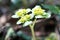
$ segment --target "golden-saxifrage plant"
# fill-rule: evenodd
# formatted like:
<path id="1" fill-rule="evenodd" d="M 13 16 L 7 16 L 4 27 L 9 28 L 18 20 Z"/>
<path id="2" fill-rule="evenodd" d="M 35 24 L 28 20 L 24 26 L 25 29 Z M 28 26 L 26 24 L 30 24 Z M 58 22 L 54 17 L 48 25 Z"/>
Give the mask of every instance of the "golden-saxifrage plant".
<path id="1" fill-rule="evenodd" d="M 34 32 L 34 26 L 37 20 L 37 18 L 50 18 L 51 14 L 49 12 L 45 12 L 44 8 L 43 10 L 39 5 L 35 6 L 34 8 L 30 9 L 31 8 L 25 9 L 20 9 L 15 12 L 15 15 L 12 16 L 12 18 L 19 18 L 19 19 L 16 24 L 22 24 L 24 26 L 22 27 L 29 26 L 30 27 L 32 34 L 32 40 L 36 40 Z"/>

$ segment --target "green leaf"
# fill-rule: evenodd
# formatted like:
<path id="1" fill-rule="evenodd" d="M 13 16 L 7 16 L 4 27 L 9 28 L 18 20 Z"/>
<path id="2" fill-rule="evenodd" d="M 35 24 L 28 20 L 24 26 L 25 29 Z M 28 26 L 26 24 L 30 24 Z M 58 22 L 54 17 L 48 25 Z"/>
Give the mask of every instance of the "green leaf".
<path id="1" fill-rule="evenodd" d="M 17 34 L 17 36 L 22 36 L 23 34 L 23 32 L 22 31 L 18 31 Z"/>
<path id="2" fill-rule="evenodd" d="M 49 5 L 45 4 L 46 5 L 43 4 L 42 6 L 46 9 L 50 10 L 51 12 L 55 14 L 59 14 L 59 10 L 60 10 L 57 6 L 53 5 Z"/>
<path id="3" fill-rule="evenodd" d="M 48 40 L 57 40 L 56 33 L 52 33 L 45 39 Z"/>
<path id="4" fill-rule="evenodd" d="M 23 38 L 27 40 L 31 40 L 31 36 L 27 35 L 23 33 L 22 36 Z"/>
<path id="5" fill-rule="evenodd" d="M 9 28 L 8 32 L 7 32 L 5 40 L 6 39 L 10 37 L 10 36 L 15 37 L 16 35 L 13 29 L 14 28 Z"/>
<path id="6" fill-rule="evenodd" d="M 22 38 L 27 40 L 31 40 L 31 36 L 27 35 L 22 31 L 18 31 L 17 34 L 17 36 L 22 37 Z"/>
<path id="7" fill-rule="evenodd" d="M 11 0 L 12 3 L 16 4 L 20 2 L 22 0 Z"/>

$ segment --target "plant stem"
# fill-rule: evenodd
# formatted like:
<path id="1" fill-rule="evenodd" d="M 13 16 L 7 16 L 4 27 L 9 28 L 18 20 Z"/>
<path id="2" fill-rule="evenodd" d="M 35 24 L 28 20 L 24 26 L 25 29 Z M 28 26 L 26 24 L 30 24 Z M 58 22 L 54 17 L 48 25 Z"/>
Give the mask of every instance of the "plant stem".
<path id="1" fill-rule="evenodd" d="M 35 40 L 35 36 L 34 29 L 31 25 L 30 27 L 32 34 L 32 38 L 33 36 L 32 40 Z"/>
<path id="2" fill-rule="evenodd" d="M 34 31 L 34 27 L 36 20 L 36 18 L 33 23 L 33 25 L 30 25 L 30 27 L 32 34 L 33 40 L 36 40 Z"/>

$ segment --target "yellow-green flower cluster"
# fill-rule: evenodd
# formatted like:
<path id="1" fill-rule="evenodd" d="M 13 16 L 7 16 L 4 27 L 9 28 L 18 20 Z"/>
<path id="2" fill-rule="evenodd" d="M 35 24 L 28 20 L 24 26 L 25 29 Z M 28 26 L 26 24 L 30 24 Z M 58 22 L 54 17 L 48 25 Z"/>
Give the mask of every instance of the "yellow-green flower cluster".
<path id="1" fill-rule="evenodd" d="M 45 17 L 45 18 L 49 18 L 50 17 L 50 14 L 46 13 L 44 9 L 42 9 L 40 6 L 36 6 L 33 9 L 29 9 L 29 8 L 28 9 L 20 9 L 18 11 L 16 11 L 15 15 L 12 16 L 12 18 L 21 18 L 18 20 L 17 24 L 20 24 L 23 23 L 24 25 L 26 24 L 26 25 L 32 23 L 32 20 L 31 19 L 33 19 L 33 18 L 44 18 Z M 30 13 L 31 11 L 32 13 Z M 28 23 L 26 24 L 26 23 Z M 25 24 L 24 23 L 25 23 Z"/>
<path id="2" fill-rule="evenodd" d="M 17 16 L 21 17 L 25 15 L 26 13 L 27 15 L 27 10 L 25 9 L 19 9 L 16 13 Z"/>
<path id="3" fill-rule="evenodd" d="M 36 6 L 36 7 L 32 9 L 32 13 L 34 13 L 34 15 L 43 15 L 45 11 L 46 10 L 43 10 L 40 6 Z"/>
<path id="4" fill-rule="evenodd" d="M 29 21 L 31 16 L 29 15 L 25 15 L 23 18 L 22 16 L 20 20 L 19 18 L 19 22 L 23 23 L 27 21 Z"/>

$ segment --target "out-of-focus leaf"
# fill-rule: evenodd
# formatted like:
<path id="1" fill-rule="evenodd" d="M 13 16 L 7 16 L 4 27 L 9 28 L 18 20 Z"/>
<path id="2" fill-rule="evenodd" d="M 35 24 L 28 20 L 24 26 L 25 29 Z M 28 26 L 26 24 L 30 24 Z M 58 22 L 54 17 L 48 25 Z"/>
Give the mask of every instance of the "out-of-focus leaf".
<path id="1" fill-rule="evenodd" d="M 44 40 L 57 40 L 56 33 L 52 33 Z"/>
<path id="2" fill-rule="evenodd" d="M 23 32 L 22 31 L 18 31 L 17 34 L 17 36 L 22 36 Z"/>
<path id="3" fill-rule="evenodd" d="M 55 14 L 59 14 L 59 8 L 57 6 L 53 5 L 49 5 L 45 4 L 46 5 L 42 4 L 42 6 L 46 9 L 50 10 L 51 12 Z"/>
<path id="4" fill-rule="evenodd" d="M 22 37 L 27 40 L 31 40 L 31 36 L 27 35 L 23 33 Z"/>
<path id="5" fill-rule="evenodd" d="M 25 32 L 19 31 L 17 32 L 17 36 L 24 38 L 26 40 L 31 40 L 31 37 L 25 34 L 23 33 Z"/>
<path id="6" fill-rule="evenodd" d="M 39 2 L 44 2 L 46 0 L 39 0 Z"/>
<path id="7" fill-rule="evenodd" d="M 60 5 L 57 5 L 59 9 L 60 9 Z"/>
<path id="8" fill-rule="evenodd" d="M 14 28 L 10 28 L 7 33 L 6 36 L 6 38 L 4 39 L 6 39 L 12 36 L 15 37 L 16 35 L 13 29 Z"/>
<path id="9" fill-rule="evenodd" d="M 12 3 L 15 4 L 19 3 L 21 0 L 11 0 Z"/>
<path id="10" fill-rule="evenodd" d="M 18 9 L 21 7 L 22 7 L 23 4 L 21 0 L 11 0 L 10 8 L 13 10 Z"/>

